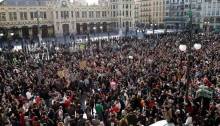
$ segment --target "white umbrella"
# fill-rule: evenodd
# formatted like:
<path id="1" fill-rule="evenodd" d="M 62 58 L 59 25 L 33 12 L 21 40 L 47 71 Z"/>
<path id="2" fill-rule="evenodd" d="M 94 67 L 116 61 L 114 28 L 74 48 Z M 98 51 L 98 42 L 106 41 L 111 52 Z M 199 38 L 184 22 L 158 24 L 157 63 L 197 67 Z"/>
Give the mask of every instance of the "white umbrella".
<path id="1" fill-rule="evenodd" d="M 168 123 L 167 120 L 162 120 L 160 121 L 159 121 L 155 123 L 150 125 L 151 126 L 176 126 L 172 123 Z"/>

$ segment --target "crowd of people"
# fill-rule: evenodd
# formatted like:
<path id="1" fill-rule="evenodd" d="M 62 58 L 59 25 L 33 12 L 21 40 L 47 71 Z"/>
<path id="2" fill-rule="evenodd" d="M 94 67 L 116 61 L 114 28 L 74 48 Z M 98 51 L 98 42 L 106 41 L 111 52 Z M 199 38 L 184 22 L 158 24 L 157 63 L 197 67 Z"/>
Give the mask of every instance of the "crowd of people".
<path id="1" fill-rule="evenodd" d="M 73 51 L 65 46 L 58 48 L 52 45 L 49 50 L 43 51 L 43 47 L 36 52 L 19 51 L 13 52 L 8 51 L 0 53 L 0 126 L 95 126 L 147 126 L 161 120 L 164 120 L 177 126 L 220 126 L 220 40 L 219 36 L 214 34 L 206 35 L 194 34 L 192 43 L 201 43 L 203 47 L 199 50 L 192 50 L 191 55 L 186 52 L 181 52 L 178 47 L 182 43 L 188 43 L 189 41 L 187 34 L 177 34 L 175 35 L 163 35 L 156 38 L 149 38 L 141 40 L 133 38 L 117 38 L 109 40 L 101 40 L 101 47 L 99 42 L 94 42 L 87 44 L 82 48 Z M 210 98 L 199 96 L 198 91 L 201 85 L 205 86 L 212 94 Z M 42 54 L 47 54 L 49 58 L 42 58 Z"/>

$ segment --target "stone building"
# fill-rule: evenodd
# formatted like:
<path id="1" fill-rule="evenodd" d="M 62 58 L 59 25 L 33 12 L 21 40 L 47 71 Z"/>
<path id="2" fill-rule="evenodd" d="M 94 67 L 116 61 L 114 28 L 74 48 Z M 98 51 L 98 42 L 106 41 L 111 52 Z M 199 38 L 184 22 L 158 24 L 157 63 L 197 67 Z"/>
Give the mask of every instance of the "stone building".
<path id="1" fill-rule="evenodd" d="M 2 36 L 6 38 L 10 38 L 11 33 L 14 33 L 12 37 L 19 38 L 19 37 L 32 39 L 36 38 L 40 36 L 43 38 L 57 36 L 55 37 L 71 35 L 72 34 L 77 35 L 81 35 L 98 33 L 117 32 L 120 30 L 124 31 L 134 27 L 135 21 L 135 7 L 134 0 L 110 0 L 106 1 L 100 0 L 100 5 L 92 5 L 84 4 L 76 0 L 31 0 L 27 1 L 23 0 L 17 0 L 17 2 L 13 2 L 13 0 L 5 0 L 0 6 L 0 32 Z"/>

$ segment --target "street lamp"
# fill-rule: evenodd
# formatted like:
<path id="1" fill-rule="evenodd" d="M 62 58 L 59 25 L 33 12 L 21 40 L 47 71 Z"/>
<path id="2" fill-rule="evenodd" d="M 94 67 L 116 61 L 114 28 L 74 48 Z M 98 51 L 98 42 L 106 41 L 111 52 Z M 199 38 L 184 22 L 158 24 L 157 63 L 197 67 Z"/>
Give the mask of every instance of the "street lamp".
<path id="1" fill-rule="evenodd" d="M 10 35 L 9 42 L 10 43 L 8 43 L 11 48 L 12 46 L 14 33 L 12 32 L 8 35 Z"/>
<path id="2" fill-rule="evenodd" d="M 101 31 L 102 33 L 103 27 L 103 26 L 100 26 Z"/>
<path id="3" fill-rule="evenodd" d="M 94 33 L 94 40 L 96 36 L 96 28 L 97 30 L 96 26 L 93 27 Z"/>
<path id="4" fill-rule="evenodd" d="M 153 36 L 155 33 L 155 27 L 158 25 L 156 24 L 150 24 L 151 28 L 152 26 L 153 32 Z"/>
<path id="5" fill-rule="evenodd" d="M 204 22 L 205 24 L 209 24 L 211 22 Z"/>
<path id="6" fill-rule="evenodd" d="M 5 35 L 2 33 L 0 33 L 0 39 Z M 3 43 L 1 41 L 1 49 L 3 47 Z"/>
<path id="7" fill-rule="evenodd" d="M 41 38 L 40 29 L 40 16 L 39 11 L 38 9 L 36 13 L 37 13 L 36 21 L 37 19 L 37 24 L 38 36 L 38 40 L 39 44 L 41 44 L 42 36 Z M 40 6 L 40 2 L 41 1 L 37 0 L 38 4 L 38 6 Z M 35 19 L 34 18 L 34 20 L 35 20 Z"/>
<path id="8" fill-rule="evenodd" d="M 111 26 L 112 28 L 112 23 L 108 23 L 107 25 L 108 37 L 108 41 L 110 38 L 110 27 L 112 30 Z"/>
<path id="9" fill-rule="evenodd" d="M 187 45 L 182 44 L 180 45 L 179 46 L 180 51 L 185 52 L 187 51 Z M 202 47 L 203 46 L 199 43 L 195 43 L 193 47 L 194 47 L 195 50 L 200 50 Z"/>
<path id="10" fill-rule="evenodd" d="M 187 46 L 185 45 L 180 45 L 179 47 L 180 51 L 185 52 L 187 50 Z"/>
<path id="11" fill-rule="evenodd" d="M 194 47 L 196 50 L 200 50 L 202 47 L 203 46 L 199 43 L 195 43 L 194 46 Z"/>
<path id="12" fill-rule="evenodd" d="M 100 34 L 103 32 L 103 26 L 100 26 Z M 101 37 L 102 36 L 100 36 L 100 37 Z"/>
<path id="13" fill-rule="evenodd" d="M 210 22 L 208 21 L 203 23 L 205 24 L 205 31 L 206 33 L 209 32 L 209 26 Z"/>
<path id="14" fill-rule="evenodd" d="M 100 38 L 99 40 L 99 47 L 101 50 L 102 47 L 101 40 Z M 102 33 L 103 27 L 104 26 L 100 26 L 100 29 Z M 101 34 L 100 37 L 101 38 Z"/>
<path id="15" fill-rule="evenodd" d="M 188 60 L 187 63 L 187 69 L 186 74 L 187 78 L 186 87 L 186 94 L 185 94 L 187 98 L 188 96 L 189 88 L 190 84 L 189 86 L 190 81 L 190 77 L 191 65 L 191 56 L 192 58 L 191 50 L 192 52 L 191 48 L 193 47 L 189 47 L 187 51 L 187 45 L 182 44 L 180 45 L 179 46 L 180 51 L 184 52 L 188 51 L 189 56 L 188 54 L 187 59 Z M 202 47 L 203 46 L 199 43 L 195 43 L 193 46 L 195 50 L 200 50 Z M 192 46 L 191 43 L 190 46 Z"/>
<path id="16" fill-rule="evenodd" d="M 10 33 L 11 36 L 14 36 L 14 33 Z"/>
<path id="17" fill-rule="evenodd" d="M 42 21 L 42 18 L 39 17 L 39 14 L 37 10 L 38 15 L 37 13 L 37 18 L 34 18 L 35 21 L 37 21 L 37 26 L 38 36 L 37 34 L 39 43 L 41 43 L 41 38 L 42 40 L 40 32 L 40 21 Z"/>

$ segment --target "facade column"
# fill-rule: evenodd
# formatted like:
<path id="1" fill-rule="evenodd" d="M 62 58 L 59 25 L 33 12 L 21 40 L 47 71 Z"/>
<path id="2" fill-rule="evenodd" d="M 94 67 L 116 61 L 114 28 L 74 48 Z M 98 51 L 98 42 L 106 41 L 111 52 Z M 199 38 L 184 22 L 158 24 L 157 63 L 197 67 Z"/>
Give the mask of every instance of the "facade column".
<path id="1" fill-rule="evenodd" d="M 22 28 L 18 28 L 18 33 L 19 37 L 23 38 L 21 37 L 23 37 L 22 34 Z"/>
<path id="2" fill-rule="evenodd" d="M 47 26 L 48 33 L 48 37 L 52 37 L 52 27 L 51 26 Z"/>
<path id="3" fill-rule="evenodd" d="M 29 33 L 29 38 L 32 39 L 33 37 L 33 28 L 32 27 L 28 27 Z"/>
<path id="4" fill-rule="evenodd" d="M 216 28 L 216 17 L 214 17 L 214 26 L 213 27 L 215 31 Z"/>
<path id="5" fill-rule="evenodd" d="M 83 24 L 80 24 L 80 34 L 84 33 L 83 32 Z"/>
<path id="6" fill-rule="evenodd" d="M 62 29 L 63 31 L 61 23 L 57 22 L 58 23 L 54 24 L 54 29 L 56 38 L 57 37 L 61 37 L 63 34 L 63 33 Z"/>
<path id="7" fill-rule="evenodd" d="M 46 27 L 48 28 L 48 36 L 50 37 L 54 37 L 54 26 L 53 25 L 51 26 Z"/>
<path id="8" fill-rule="evenodd" d="M 89 23 L 87 23 L 87 33 L 90 33 L 91 28 L 90 27 Z"/>
<path id="9" fill-rule="evenodd" d="M 70 22 L 72 23 L 69 23 L 69 33 L 72 34 L 74 33 L 74 22 Z"/>

